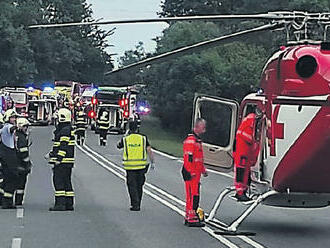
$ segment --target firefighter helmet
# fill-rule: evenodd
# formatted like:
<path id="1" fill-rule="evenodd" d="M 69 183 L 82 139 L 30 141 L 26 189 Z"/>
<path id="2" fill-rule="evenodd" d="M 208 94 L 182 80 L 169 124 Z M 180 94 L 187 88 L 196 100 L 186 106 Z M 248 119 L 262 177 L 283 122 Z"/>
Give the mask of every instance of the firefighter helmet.
<path id="1" fill-rule="evenodd" d="M 16 117 L 17 115 L 16 111 L 14 109 L 10 109 L 6 111 L 4 115 L 4 122 L 9 122 L 10 118 L 12 117 Z"/>
<path id="2" fill-rule="evenodd" d="M 30 124 L 30 122 L 25 118 L 18 118 L 17 121 L 17 127 L 21 129 L 22 128 L 25 126 L 31 125 Z"/>
<path id="3" fill-rule="evenodd" d="M 196 212 L 198 216 L 200 221 L 204 221 L 205 217 L 204 210 L 203 209 L 199 207 Z"/>
<path id="4" fill-rule="evenodd" d="M 66 108 L 61 108 L 60 110 L 59 108 L 58 115 L 58 121 L 61 122 L 71 122 L 71 112 Z"/>

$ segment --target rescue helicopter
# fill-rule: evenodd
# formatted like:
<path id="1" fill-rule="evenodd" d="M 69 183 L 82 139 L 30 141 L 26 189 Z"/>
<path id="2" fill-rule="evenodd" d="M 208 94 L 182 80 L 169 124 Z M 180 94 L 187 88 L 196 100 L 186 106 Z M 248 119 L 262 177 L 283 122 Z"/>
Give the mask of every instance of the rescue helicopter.
<path id="1" fill-rule="evenodd" d="M 235 191 L 234 187 L 228 187 L 219 194 L 210 213 L 206 218 L 206 223 L 219 229 L 216 233 L 223 234 L 243 234 L 238 231 L 238 227 L 259 204 L 289 208 L 317 208 L 330 206 L 330 184 L 328 178 L 330 174 L 330 168 L 325 161 L 330 160 L 328 149 L 330 142 L 329 130 L 330 126 L 330 91 L 329 87 L 330 79 L 330 43 L 326 41 L 326 36 L 330 23 L 330 13 L 282 12 L 271 12 L 263 14 L 237 15 L 194 16 L 175 17 L 155 19 L 113 21 L 35 25 L 28 27 L 32 29 L 39 28 L 130 23 L 163 22 L 205 20 L 211 21 L 227 19 L 258 19 L 269 23 L 254 28 L 230 34 L 165 53 L 107 73 L 107 76 L 150 65 L 195 52 L 243 39 L 270 31 L 285 31 L 287 36 L 287 45 L 282 47 L 269 58 L 262 71 L 259 91 L 245 96 L 241 103 L 220 97 L 196 94 L 194 101 L 194 107 L 192 123 L 200 116 L 210 123 L 213 117 L 222 116 L 227 116 L 228 128 L 223 135 L 228 138 L 224 145 L 214 140 L 203 143 L 205 163 L 225 169 L 232 173 L 233 163 L 233 154 L 235 134 L 238 126 L 244 117 L 258 108 L 262 111 L 262 118 L 255 127 L 254 139 L 260 143 L 260 148 L 257 161 L 251 169 L 251 195 L 253 200 L 248 203 L 245 211 L 228 226 L 214 218 L 224 199 Z M 312 23 L 323 28 L 324 34 L 323 42 L 309 39 L 309 28 Z M 218 126 L 215 126 L 211 132 L 216 133 Z"/>

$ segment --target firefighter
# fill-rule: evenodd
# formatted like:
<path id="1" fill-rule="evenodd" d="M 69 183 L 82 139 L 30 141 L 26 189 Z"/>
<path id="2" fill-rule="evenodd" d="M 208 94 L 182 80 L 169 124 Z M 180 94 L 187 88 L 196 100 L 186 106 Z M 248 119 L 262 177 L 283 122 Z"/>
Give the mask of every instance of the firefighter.
<path id="1" fill-rule="evenodd" d="M 16 183 L 18 179 L 18 161 L 16 151 L 16 139 L 15 132 L 17 128 L 16 125 L 16 120 L 17 114 L 14 109 L 10 109 L 5 112 L 4 117 L 5 124 L 1 130 L 1 138 L 2 142 L 0 144 L 0 153 L 2 168 L 3 175 L 4 179 L 3 183 L 2 200 L 2 209 L 14 209 L 16 208 L 13 203 L 13 198 L 16 187 Z"/>
<path id="2" fill-rule="evenodd" d="M 0 206 L 1 206 L 3 191 L 3 181 L 4 179 L 2 167 L 0 162 Z M 0 130 L 2 129 L 4 124 L 3 116 L 0 112 Z M 0 144 L 1 142 L 1 135 L 0 137 Z"/>
<path id="3" fill-rule="evenodd" d="M 262 112 L 257 108 L 255 113 L 251 113 L 246 116 L 242 121 L 236 133 L 236 147 L 234 155 L 234 165 L 235 169 L 234 174 L 235 174 L 234 181 L 236 192 L 235 198 L 239 201 L 249 201 L 252 199 L 247 196 L 248 185 L 250 180 L 250 169 L 256 162 L 259 150 L 260 149 L 258 140 L 256 140 L 255 131 L 256 133 L 257 122 L 260 122 L 262 116 Z"/>
<path id="4" fill-rule="evenodd" d="M 59 123 L 54 133 L 55 137 L 52 150 L 49 155 L 50 159 L 50 163 L 53 164 L 53 182 L 55 190 L 55 203 L 53 207 L 49 208 L 50 211 L 63 211 L 67 210 L 72 211 L 74 210 L 73 203 L 74 205 L 74 193 L 71 180 L 72 169 L 74 165 L 74 152 L 75 140 L 74 133 L 73 129 L 71 125 L 71 112 L 65 108 L 61 108 L 58 112 L 58 119 Z"/>
<path id="5" fill-rule="evenodd" d="M 193 133 L 188 135 L 183 144 L 183 159 L 184 161 L 183 165 L 182 170 L 183 179 L 185 183 L 186 199 L 186 206 L 185 225 L 192 227 L 202 227 L 206 225 L 203 222 L 198 213 L 199 211 L 199 201 L 200 197 L 199 193 L 200 189 L 200 178 L 202 173 L 204 177 L 208 176 L 208 175 L 204 166 L 204 162 L 202 145 L 202 141 L 200 137 L 206 130 L 206 122 L 203 118 L 198 118 L 195 123 L 193 130 Z"/>
<path id="6" fill-rule="evenodd" d="M 154 168 L 154 157 L 149 143 L 147 137 L 137 132 L 137 122 L 131 121 L 129 124 L 129 128 L 130 130 L 127 136 L 124 136 L 118 143 L 116 147 L 120 149 L 123 148 L 123 165 L 126 172 L 126 181 L 131 204 L 130 211 L 140 211 L 140 209 L 143 191 L 143 186 L 145 182 L 145 175 L 148 169 L 147 153 L 151 162 L 151 168 Z"/>
<path id="7" fill-rule="evenodd" d="M 19 164 L 18 169 L 18 179 L 16 192 L 15 197 L 15 205 L 17 206 L 22 205 L 24 196 L 25 188 L 27 180 L 27 176 L 31 171 L 32 164 L 29 157 L 29 151 L 28 130 L 28 126 L 30 125 L 29 121 L 25 118 L 18 118 L 17 121 L 17 128 L 16 132 L 17 140 L 17 155 Z"/>
<path id="8" fill-rule="evenodd" d="M 107 134 L 108 130 L 110 127 L 110 120 L 108 110 L 107 112 L 104 108 L 101 112 L 100 110 L 99 118 L 97 119 L 98 129 L 99 129 L 98 131 L 100 135 L 100 146 L 106 146 L 107 140 Z"/>
<path id="9" fill-rule="evenodd" d="M 88 124 L 87 117 L 84 111 L 80 108 L 76 114 L 75 123 L 75 132 L 77 139 L 77 143 L 78 145 L 82 145 L 84 144 L 85 136 L 85 132 Z"/>

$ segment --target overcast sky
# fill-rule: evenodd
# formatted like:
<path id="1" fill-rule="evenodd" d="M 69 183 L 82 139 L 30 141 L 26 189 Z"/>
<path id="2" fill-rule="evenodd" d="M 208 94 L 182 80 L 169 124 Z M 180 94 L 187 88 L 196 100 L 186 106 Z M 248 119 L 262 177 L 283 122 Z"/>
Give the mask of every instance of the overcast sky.
<path id="1" fill-rule="evenodd" d="M 127 24 L 100 26 L 104 29 L 111 29 L 116 26 L 115 33 L 108 38 L 108 43 L 115 46 L 109 48 L 109 53 L 117 53 L 118 55 L 114 57 L 116 65 L 119 57 L 123 55 L 126 50 L 130 50 L 135 48 L 139 41 L 142 41 L 147 52 L 153 51 L 157 43 L 151 40 L 155 37 L 161 35 L 162 31 L 166 26 L 166 24 L 156 23 L 158 24 Z M 105 20 L 135 19 L 150 18 L 158 17 L 157 12 L 161 11 L 160 5 L 162 0 L 87 0 L 88 3 L 91 3 L 95 19 L 103 18 Z"/>

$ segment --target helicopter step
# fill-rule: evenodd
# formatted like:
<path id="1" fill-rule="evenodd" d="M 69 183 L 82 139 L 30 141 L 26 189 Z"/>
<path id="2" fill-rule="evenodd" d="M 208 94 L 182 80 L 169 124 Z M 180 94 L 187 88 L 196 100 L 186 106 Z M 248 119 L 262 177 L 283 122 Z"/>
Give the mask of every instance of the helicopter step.
<path id="1" fill-rule="evenodd" d="M 228 187 L 220 193 L 210 213 L 206 218 L 205 223 L 211 226 L 218 228 L 219 230 L 215 231 L 216 234 L 227 235 L 254 235 L 249 232 L 245 232 L 237 231 L 238 227 L 262 201 L 271 196 L 277 194 L 277 191 L 271 190 L 259 195 L 255 195 L 253 200 L 248 204 L 245 202 L 246 205 L 249 205 L 241 215 L 229 225 L 224 224 L 214 218 L 224 198 L 231 193 L 235 192 L 235 187 L 231 186 L 233 187 Z M 234 201 L 237 201 L 236 197 Z"/>

